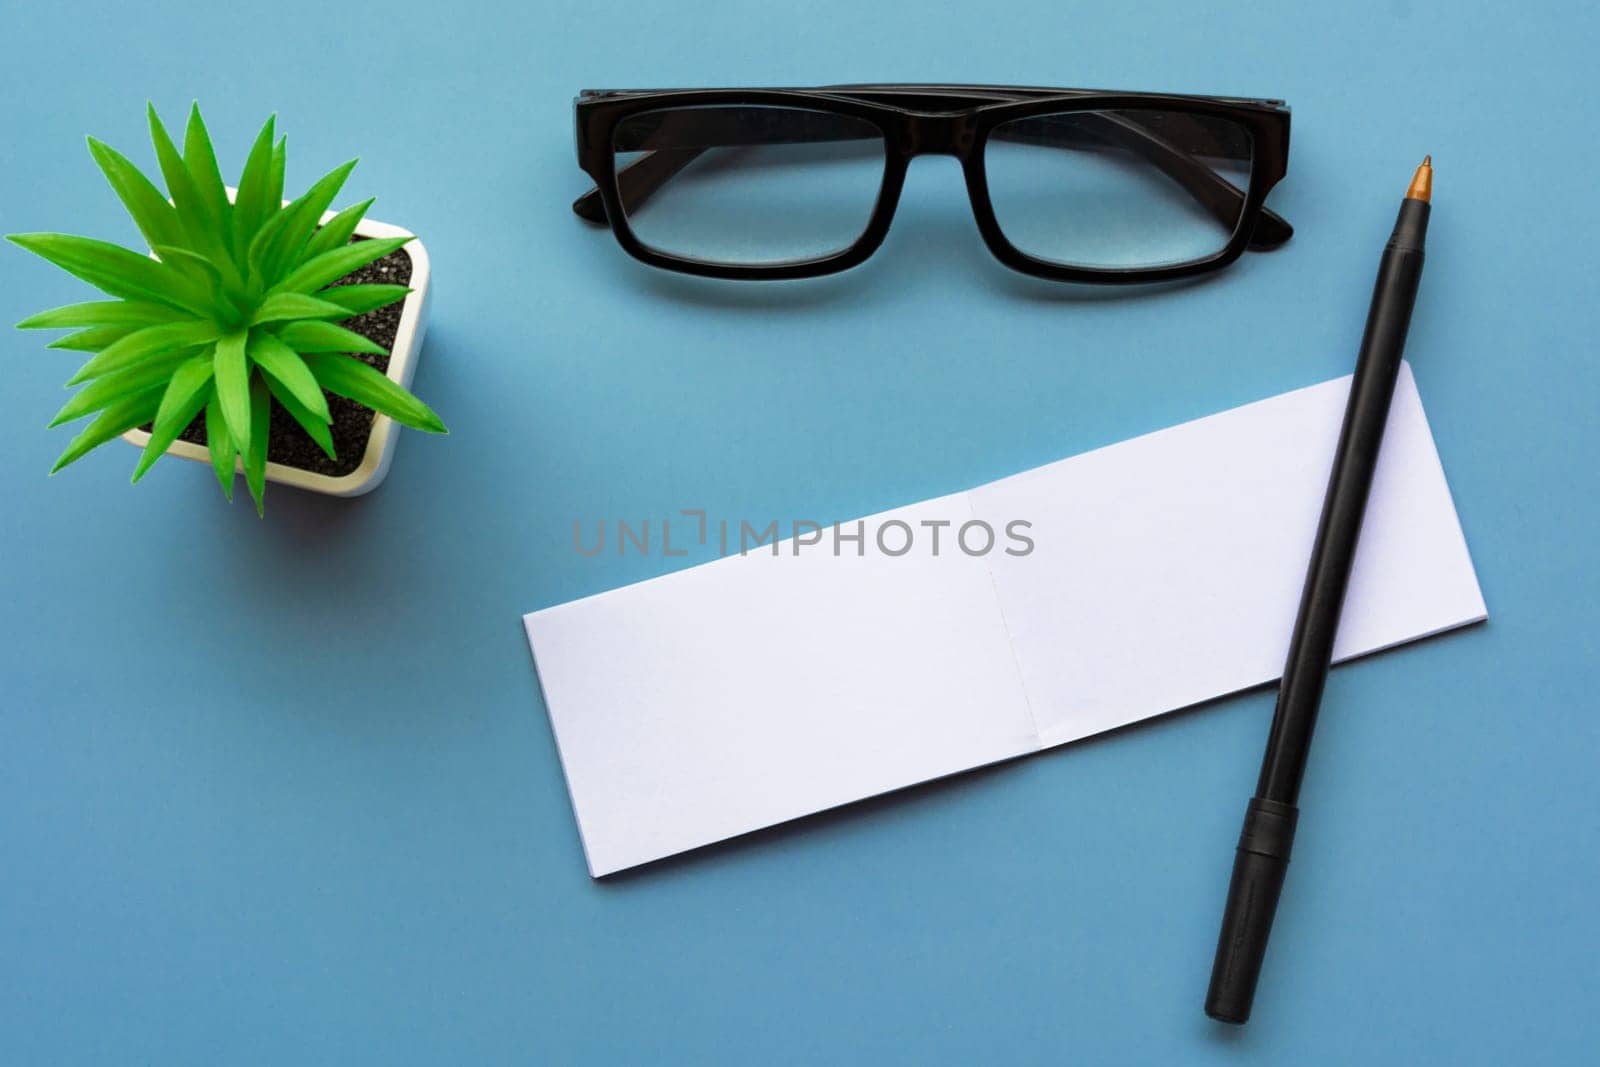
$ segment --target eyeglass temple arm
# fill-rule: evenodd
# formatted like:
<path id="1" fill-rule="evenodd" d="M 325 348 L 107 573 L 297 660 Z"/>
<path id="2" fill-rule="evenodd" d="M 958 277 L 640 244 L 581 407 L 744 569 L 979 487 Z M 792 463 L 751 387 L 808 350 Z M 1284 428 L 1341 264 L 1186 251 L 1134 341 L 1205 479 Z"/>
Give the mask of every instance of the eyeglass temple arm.
<path id="1" fill-rule="evenodd" d="M 1135 124 L 1115 116 L 1099 115 L 1102 126 L 1097 132 L 1140 155 L 1180 185 L 1225 226 L 1237 218 L 1245 194 L 1194 156 Z M 638 206 L 711 146 L 651 150 L 617 173 L 620 199 L 626 211 Z M 1249 242 L 1250 249 L 1267 250 L 1282 246 L 1293 234 L 1292 224 L 1263 206 Z M 592 223 L 604 224 L 608 221 L 598 185 L 576 199 L 571 207 L 578 216 Z M 1084 140 L 1073 128 L 1062 126 L 1055 131 L 1056 137 L 1041 141 L 1053 147 L 1069 147 Z M 805 138 L 810 141 L 820 140 L 812 133 Z M 777 143 L 767 137 L 758 143 Z"/>
<path id="2" fill-rule="evenodd" d="M 619 194 L 625 210 L 630 210 L 644 202 L 664 184 L 706 151 L 706 146 L 651 150 L 617 172 Z M 574 201 L 572 208 L 577 215 L 589 222 L 604 225 L 608 221 L 599 188 L 595 186 Z"/>
<path id="3" fill-rule="evenodd" d="M 1075 147 L 1097 135 L 1135 153 L 1160 170 L 1184 189 L 1222 225 L 1231 227 L 1238 218 L 1245 198 L 1245 193 L 1194 155 L 1132 120 L 1115 114 L 1084 112 L 1071 115 L 1072 122 L 1054 121 L 1050 137 L 1039 139 L 1042 144 L 1057 147 Z M 1247 246 L 1254 250 L 1269 250 L 1281 246 L 1293 235 L 1293 226 L 1263 205 Z M 1042 122 L 1051 123 L 1051 117 L 1045 117 Z"/>

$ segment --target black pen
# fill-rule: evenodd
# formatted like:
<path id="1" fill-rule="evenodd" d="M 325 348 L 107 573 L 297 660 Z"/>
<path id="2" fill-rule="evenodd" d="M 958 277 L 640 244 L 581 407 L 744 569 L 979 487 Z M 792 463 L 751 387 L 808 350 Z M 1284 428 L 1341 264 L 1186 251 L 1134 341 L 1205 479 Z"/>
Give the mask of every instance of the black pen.
<path id="1" fill-rule="evenodd" d="M 1298 812 L 1296 803 L 1329 666 L 1345 594 L 1399 368 L 1424 259 L 1424 243 L 1430 208 L 1432 171 L 1430 155 L 1416 171 L 1383 254 L 1310 561 L 1256 793 L 1248 805 L 1237 850 L 1205 1006 L 1208 1016 L 1237 1025 L 1248 1019 L 1291 848 Z"/>

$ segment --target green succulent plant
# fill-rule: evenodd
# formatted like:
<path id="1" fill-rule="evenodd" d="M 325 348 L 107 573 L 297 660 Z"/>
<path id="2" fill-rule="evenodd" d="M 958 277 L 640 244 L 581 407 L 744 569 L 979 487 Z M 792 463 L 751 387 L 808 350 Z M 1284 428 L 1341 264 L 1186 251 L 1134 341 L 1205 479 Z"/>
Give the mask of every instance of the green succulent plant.
<path id="1" fill-rule="evenodd" d="M 327 390 L 422 431 L 444 433 L 445 427 L 433 410 L 381 373 L 348 353 L 388 354 L 383 348 L 338 322 L 400 301 L 410 290 L 402 285 L 334 283 L 406 244 L 408 237 L 351 241 L 371 199 L 321 221 L 356 162 L 345 163 L 312 185 L 302 197 L 283 205 L 285 140 L 275 139 L 274 118 L 268 119 L 251 147 L 234 197 L 229 197 L 198 105 L 190 111 L 181 153 L 151 105 L 148 120 L 166 196 L 125 157 L 91 136 L 88 149 L 145 239 L 153 256 L 87 237 L 50 233 L 14 234 L 7 238 L 116 299 L 74 304 L 29 317 L 19 329 L 72 328 L 49 347 L 92 354 L 67 384 L 83 386 L 54 417 L 51 427 L 95 415 L 55 463 L 52 474 L 131 428 L 152 424 L 152 433 L 132 477 L 136 483 L 202 410 L 210 456 L 224 493 L 231 502 L 237 458 L 259 513 L 262 508 L 272 398 L 333 458 Z"/>

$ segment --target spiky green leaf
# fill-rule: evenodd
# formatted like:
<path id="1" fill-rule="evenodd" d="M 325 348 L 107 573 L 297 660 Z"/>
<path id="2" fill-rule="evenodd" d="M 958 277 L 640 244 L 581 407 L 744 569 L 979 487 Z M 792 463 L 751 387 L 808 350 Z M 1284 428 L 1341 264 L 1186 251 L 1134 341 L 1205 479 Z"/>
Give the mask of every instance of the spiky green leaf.
<path id="1" fill-rule="evenodd" d="M 260 286 L 266 286 L 270 283 L 267 275 L 273 249 L 276 245 L 278 236 L 291 221 L 291 217 L 286 208 L 280 208 L 269 216 L 257 231 L 247 249 L 245 259 L 248 275 Z"/>
<path id="2" fill-rule="evenodd" d="M 67 448 L 55 462 L 50 471 L 52 475 L 74 462 L 88 452 L 133 428 L 148 423 L 155 415 L 164 391 L 164 386 L 157 386 L 125 397 L 108 406 L 82 431 L 72 439 Z"/>
<path id="3" fill-rule="evenodd" d="M 320 254 L 299 266 L 273 287 L 274 291 L 312 293 L 356 270 L 381 258 L 402 247 L 414 238 L 408 236 L 367 240 L 350 243 Z"/>
<path id="4" fill-rule="evenodd" d="M 265 382 L 261 376 L 257 375 L 252 377 L 249 389 L 250 413 L 253 429 L 250 447 L 244 454 L 244 465 L 247 485 L 257 508 L 258 516 L 264 516 L 265 469 L 270 435 L 269 430 L 271 397 Z"/>
<path id="5" fill-rule="evenodd" d="M 268 174 L 266 201 L 269 211 L 280 210 L 283 196 L 286 161 L 286 138 L 280 138 L 274 148 Z"/>
<path id="6" fill-rule="evenodd" d="M 222 237 L 224 247 L 230 247 L 231 217 L 232 211 L 210 137 L 202 118 L 198 103 L 193 103 L 186 123 L 183 153 L 185 166 L 214 226 Z"/>
<path id="7" fill-rule="evenodd" d="M 279 403 L 296 421 L 332 461 L 337 458 L 328 422 L 314 414 L 298 401 L 289 390 L 269 375 L 266 380 L 271 394 Z"/>
<path id="8" fill-rule="evenodd" d="M 334 286 L 320 290 L 314 295 L 319 299 L 339 305 L 344 309 L 347 317 L 354 317 L 390 305 L 403 299 L 413 291 L 407 286 L 387 284 L 354 284 Z"/>
<path id="9" fill-rule="evenodd" d="M 169 306 L 128 300 L 86 302 L 63 306 L 31 316 L 17 324 L 18 329 L 70 328 L 93 326 L 140 326 L 172 321 L 184 313 Z"/>
<path id="10" fill-rule="evenodd" d="M 179 245 L 160 244 L 152 248 L 161 261 L 176 268 L 183 268 L 192 275 L 201 277 L 214 288 L 220 288 L 223 281 L 223 267 L 214 259 Z"/>
<path id="11" fill-rule="evenodd" d="M 270 116 L 260 131 L 252 146 L 243 169 L 234 203 L 235 257 L 242 260 L 242 252 L 247 250 L 257 231 L 276 205 L 266 199 L 269 188 L 274 142 L 275 116 Z"/>
<path id="12" fill-rule="evenodd" d="M 214 373 L 216 388 L 216 395 L 235 446 L 241 454 L 248 454 L 253 430 L 251 419 L 249 383 L 251 378 L 246 352 L 248 334 L 244 331 L 237 331 L 223 336 L 216 344 Z"/>
<path id="13" fill-rule="evenodd" d="M 82 388 L 59 410 L 48 425 L 53 427 L 101 409 L 127 396 L 142 392 L 158 385 L 163 387 L 175 369 L 190 354 L 182 352 L 175 354 L 157 357 L 99 378 Z"/>
<path id="14" fill-rule="evenodd" d="M 389 354 L 386 349 L 360 334 L 329 322 L 305 320 L 290 323 L 278 329 L 277 334 L 284 343 L 298 352 L 358 352 L 379 355 Z"/>
<path id="15" fill-rule="evenodd" d="M 248 351 L 251 361 L 282 385 L 308 410 L 324 421 L 331 419 L 326 399 L 319 384 L 299 354 L 271 333 L 260 330 L 252 332 Z"/>
<path id="16" fill-rule="evenodd" d="M 266 298 L 257 309 L 252 319 L 253 325 L 271 322 L 305 319 L 340 319 L 349 317 L 350 313 L 343 304 L 299 293 L 276 293 Z"/>
<path id="17" fill-rule="evenodd" d="M 190 423 L 212 395 L 213 361 L 205 356 L 197 356 L 180 365 L 173 373 L 164 393 L 153 422 L 151 433 L 132 477 L 136 484 Z"/>
<path id="18" fill-rule="evenodd" d="M 323 224 L 307 243 L 302 259 L 306 260 L 349 243 L 366 212 L 375 201 L 370 199 L 343 210 Z"/>
<path id="19" fill-rule="evenodd" d="M 264 265 L 275 236 L 289 221 L 282 203 L 286 145 L 286 139 L 280 138 L 273 150 L 266 178 L 265 204 L 263 218 L 254 235 L 246 242 L 243 263 L 248 277 L 257 285 L 265 286 Z"/>
<path id="20" fill-rule="evenodd" d="M 213 468 L 227 500 L 231 503 L 233 496 L 236 450 L 220 406 L 216 400 L 213 388 L 213 397 L 206 407 L 206 428 L 208 448 Z"/>
<path id="21" fill-rule="evenodd" d="M 269 285 L 275 282 L 293 266 L 303 261 L 300 254 L 322 216 L 356 164 L 352 159 L 321 178 L 303 195 L 284 209 L 288 221 L 276 233 L 263 261 L 263 277 Z"/>
<path id="22" fill-rule="evenodd" d="M 153 184 L 127 158 L 96 138 L 90 137 L 88 143 L 91 154 L 150 246 L 161 244 L 175 244 L 183 239 L 183 229 L 175 209 Z"/>
<path id="23" fill-rule="evenodd" d="M 147 109 L 149 128 L 159 167 L 190 247 L 215 252 L 215 234 L 204 199 L 194 183 L 193 178 L 176 146 L 152 104 Z"/>
<path id="24" fill-rule="evenodd" d="M 49 343 L 46 348 L 93 353 L 100 352 L 133 332 L 137 327 L 123 325 L 90 327 L 59 338 Z"/>
<path id="25" fill-rule="evenodd" d="M 160 245 L 153 249 L 165 264 L 188 278 L 197 291 L 204 292 L 215 317 L 237 317 L 239 302 L 249 303 L 236 270 L 224 256 L 220 261 L 178 246 Z"/>
<path id="26" fill-rule="evenodd" d="M 71 386 L 137 364 L 147 359 L 215 341 L 221 332 L 214 322 L 207 320 L 189 320 L 180 322 L 160 324 L 136 330 L 105 348 L 81 367 L 67 383 Z"/>
<path id="27" fill-rule="evenodd" d="M 225 270 L 230 284 L 242 285 L 242 277 L 233 266 L 230 243 L 219 219 L 212 210 L 207 196 L 197 187 L 192 173 L 151 104 L 148 111 L 151 135 L 159 166 L 184 232 L 186 247 L 210 260 L 220 270 Z"/>
<path id="28" fill-rule="evenodd" d="M 448 432 L 441 420 L 428 406 L 391 380 L 371 367 L 351 357 L 329 353 L 311 353 L 303 357 L 321 386 L 329 391 L 356 401 L 405 425 L 428 432 L 441 433 Z"/>
<path id="29" fill-rule="evenodd" d="M 11 234 L 7 239 L 111 295 L 133 300 L 155 302 L 197 314 L 207 314 L 210 310 L 209 296 L 191 281 L 159 262 L 119 246 L 85 237 L 51 233 Z"/>

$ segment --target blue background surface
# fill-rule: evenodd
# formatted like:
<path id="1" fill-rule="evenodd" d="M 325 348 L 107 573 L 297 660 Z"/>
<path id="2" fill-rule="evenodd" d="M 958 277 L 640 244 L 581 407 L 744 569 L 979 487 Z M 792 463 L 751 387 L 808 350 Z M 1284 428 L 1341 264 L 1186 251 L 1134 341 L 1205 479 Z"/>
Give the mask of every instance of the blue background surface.
<path id="1" fill-rule="evenodd" d="M 1593 1062 L 1600 969 L 1596 580 L 1596 235 L 1592 4 L 1334 4 L 880 3 L 287 3 L 5 4 L 0 228 L 135 238 L 82 147 L 90 131 L 146 163 L 145 97 L 172 118 L 201 98 L 230 172 L 269 110 L 289 136 L 291 188 L 359 153 L 347 199 L 379 195 L 373 214 L 423 234 L 435 266 L 434 318 L 415 385 L 454 433 L 403 438 L 389 483 L 353 503 L 270 490 L 266 520 L 223 501 L 204 466 L 169 459 L 130 489 L 134 450 L 114 443 L 53 480 L 44 475 L 70 433 L 43 429 L 74 362 L 33 334 L 2 334 L 0 605 L 0 1063 L 984 1062 L 1169 1063 Z M 1254 1022 L 1241 1032 L 1209 1023 L 1200 1010 L 1234 838 L 1271 712 L 1267 691 L 779 829 L 597 884 L 588 879 L 518 615 L 650 576 L 684 561 L 575 554 L 573 519 L 663 517 L 694 506 L 719 516 L 848 518 L 972 485 L 1084 449 L 1349 372 L 1378 254 L 1410 170 L 1427 150 L 1440 168 L 1429 263 L 1409 350 L 1492 614 L 1489 624 L 1336 670 L 1303 799 L 1305 819 Z M 570 100 L 580 87 L 823 83 L 855 79 L 995 81 L 1284 96 L 1295 108 L 1290 174 L 1270 200 L 1299 230 L 1291 244 L 1187 289 L 1115 295 L 1012 277 L 981 248 L 952 159 L 919 159 L 886 247 L 866 266 L 834 280 L 756 288 L 651 273 L 567 210 L 587 184 L 573 164 Z M 0 321 L 83 297 L 74 281 L 5 247 Z"/>

